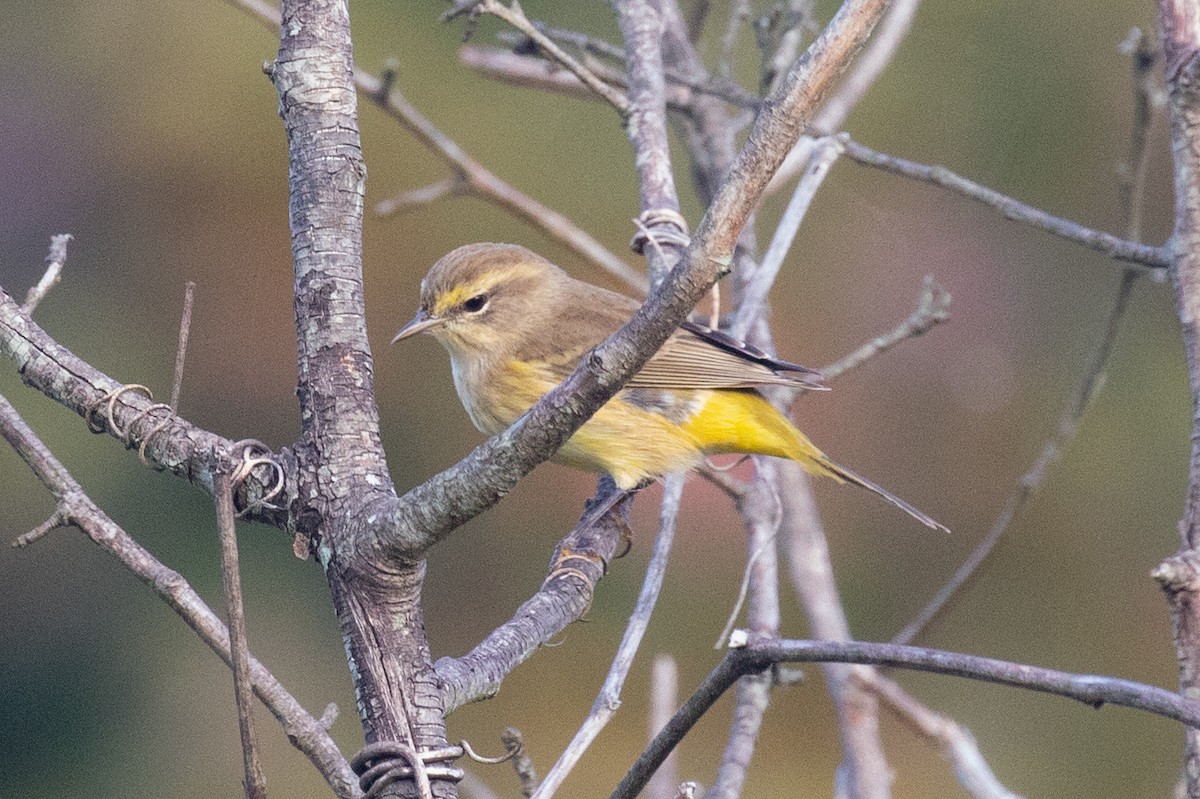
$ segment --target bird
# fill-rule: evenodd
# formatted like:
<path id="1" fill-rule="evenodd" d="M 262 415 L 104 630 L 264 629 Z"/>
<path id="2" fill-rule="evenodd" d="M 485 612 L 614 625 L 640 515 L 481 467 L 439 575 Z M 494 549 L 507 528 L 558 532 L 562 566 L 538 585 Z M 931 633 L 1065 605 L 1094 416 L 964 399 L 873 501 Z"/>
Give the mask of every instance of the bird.
<path id="1" fill-rule="evenodd" d="M 685 321 L 638 373 L 569 438 L 552 459 L 568 465 L 609 475 L 620 489 L 628 492 L 670 473 L 691 470 L 711 455 L 729 453 L 772 456 L 796 461 L 810 473 L 867 489 L 930 528 L 950 532 L 944 525 L 897 496 L 828 457 L 756 389 L 769 386 L 825 390 L 818 371 L 774 357 L 723 332 Z M 421 281 L 419 310 L 394 336 L 392 345 L 419 333 L 431 334 L 448 350 L 456 393 L 475 427 L 489 436 L 505 430 L 573 371 L 584 355 L 627 322 L 641 305 L 638 300 L 577 279 L 524 246 L 498 243 L 476 243 L 458 247 L 436 262 Z"/>

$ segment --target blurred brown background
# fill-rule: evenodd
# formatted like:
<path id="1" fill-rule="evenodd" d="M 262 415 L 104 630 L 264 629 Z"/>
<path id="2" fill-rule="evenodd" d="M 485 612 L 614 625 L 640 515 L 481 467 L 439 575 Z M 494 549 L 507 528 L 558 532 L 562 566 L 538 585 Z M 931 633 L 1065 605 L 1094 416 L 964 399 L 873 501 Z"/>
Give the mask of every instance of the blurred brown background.
<path id="1" fill-rule="evenodd" d="M 297 436 L 285 145 L 273 89 L 259 69 L 277 46 L 257 24 L 225 3 L 0 2 L 0 285 L 19 297 L 40 275 L 50 234 L 74 233 L 65 280 L 38 309 L 38 320 L 64 344 L 114 377 L 168 393 L 184 280 L 199 284 L 181 413 L 220 434 L 285 446 Z M 825 450 L 949 524 L 954 536 L 933 535 L 864 493 L 822 483 L 817 490 L 849 616 L 859 638 L 885 640 L 912 616 L 978 541 L 1045 440 L 1085 370 L 1120 273 L 1106 258 L 1015 225 L 949 194 L 842 162 L 821 191 L 773 295 L 775 332 L 784 358 L 824 365 L 908 315 L 927 273 L 954 293 L 953 321 L 801 402 L 798 420 Z M 1147 572 L 1175 548 L 1189 440 L 1187 380 L 1169 286 L 1142 281 L 1122 330 L 1107 384 L 1065 455 L 983 575 L 922 641 L 933 646 L 1175 686 L 1166 606 Z M 0 796 L 238 796 L 241 770 L 229 675 L 213 655 L 143 586 L 76 532 L 62 530 L 28 550 L 0 552 Z M 936 162 L 1051 211 L 1102 229 L 1118 230 L 1116 164 L 1126 156 L 1131 115 L 1129 61 L 1116 50 L 1131 26 L 1152 27 L 1152 3 L 1109 0 L 989 3 L 927 0 L 906 45 L 847 126 L 863 142 L 919 161 Z M 611 111 L 596 103 L 550 97 L 485 81 L 457 64 L 462 24 L 439 25 L 440 3 L 359 1 L 352 5 L 358 63 L 378 73 L 387 57 L 399 58 L 398 88 L 476 157 L 519 188 L 576 219 L 613 250 L 624 254 L 637 199 L 629 146 Z M 397 485 L 403 490 L 456 461 L 480 440 L 458 405 L 444 353 L 429 339 L 385 347 L 415 307 L 418 277 L 447 249 L 472 240 L 519 241 L 598 283 L 603 275 L 479 200 L 452 198 L 392 220 L 366 220 L 366 289 L 384 431 Z M 1181 764 L 1181 729 L 1160 718 L 959 680 L 900 674 L 906 687 L 970 728 L 1003 783 L 1025 796 L 1166 796 Z M 431 553 L 426 618 L 435 656 L 461 654 L 538 587 L 554 542 L 576 517 L 594 479 L 551 464 L 540 468 L 503 503 Z M 688 692 L 720 657 L 710 648 L 734 601 L 744 556 L 741 532 L 724 498 L 693 479 L 663 597 L 619 714 L 566 786 L 570 796 L 605 796 L 643 745 L 650 654 L 675 654 Z M 591 704 L 636 594 L 655 527 L 654 497 L 639 501 L 637 545 L 602 585 L 589 618 L 512 675 L 499 698 L 453 715 L 449 732 L 491 752 L 504 725 L 521 727 L 540 770 L 547 769 Z M 210 503 L 198 490 L 145 469 L 112 439 L 88 435 L 81 420 L 23 386 L 12 368 L 0 365 L 0 392 L 11 398 L 106 512 L 219 606 L 220 579 Z M 348 753 L 362 741 L 341 644 L 319 568 L 291 557 L 290 541 L 272 529 L 241 529 L 251 647 L 314 712 L 335 700 L 343 713 L 332 731 Z M 806 683 L 777 692 L 747 789 L 748 797 L 829 797 L 839 746 L 817 668 Z M 370 204 L 449 173 L 391 121 L 364 103 L 361 114 Z M 884 727 L 899 798 L 962 794 L 942 758 L 889 718 Z M 0 452 L 0 533 L 10 540 L 47 517 L 53 503 L 12 452 Z M 273 795 L 326 796 L 324 785 L 264 713 L 267 772 Z M 1165 124 L 1152 130 L 1146 238 L 1159 244 L 1170 231 L 1171 193 Z M 726 701 L 682 745 L 681 777 L 710 783 L 730 710 Z M 529 15 L 617 40 L 608 4 L 529 2 Z M 507 765 L 479 773 L 508 797 L 517 789 Z M 803 613 L 785 592 L 785 634 L 804 636 Z M 741 77 L 753 86 L 757 59 L 747 39 Z M 777 196 L 764 209 L 764 236 L 785 199 Z M 484 20 L 477 40 L 489 43 L 500 25 Z"/>

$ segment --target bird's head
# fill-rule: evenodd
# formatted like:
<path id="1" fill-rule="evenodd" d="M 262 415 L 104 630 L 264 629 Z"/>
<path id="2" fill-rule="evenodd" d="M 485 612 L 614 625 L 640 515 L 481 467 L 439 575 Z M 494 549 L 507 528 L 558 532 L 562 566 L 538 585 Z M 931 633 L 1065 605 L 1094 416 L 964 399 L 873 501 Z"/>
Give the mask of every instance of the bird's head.
<path id="1" fill-rule="evenodd" d="M 507 244 L 481 243 L 459 247 L 440 259 L 422 279 L 419 310 L 412 320 L 401 328 L 393 339 L 392 344 L 421 332 L 433 334 L 452 354 L 471 357 L 512 351 L 530 332 L 538 330 L 538 319 L 546 315 L 557 284 L 569 279 L 559 268 L 524 247 Z"/>

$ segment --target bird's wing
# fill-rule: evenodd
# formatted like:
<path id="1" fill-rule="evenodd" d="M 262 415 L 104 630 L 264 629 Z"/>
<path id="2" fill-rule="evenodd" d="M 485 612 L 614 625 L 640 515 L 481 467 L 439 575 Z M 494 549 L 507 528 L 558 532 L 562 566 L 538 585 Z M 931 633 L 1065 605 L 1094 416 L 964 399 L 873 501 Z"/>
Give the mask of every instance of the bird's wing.
<path id="1" fill-rule="evenodd" d="M 799 388 L 823 390 L 820 373 L 815 370 L 775 358 L 763 351 L 716 330 L 689 322 L 684 322 L 679 332 L 675 333 L 626 386 L 638 388 L 714 389 L 747 388 L 768 385 L 781 385 Z"/>

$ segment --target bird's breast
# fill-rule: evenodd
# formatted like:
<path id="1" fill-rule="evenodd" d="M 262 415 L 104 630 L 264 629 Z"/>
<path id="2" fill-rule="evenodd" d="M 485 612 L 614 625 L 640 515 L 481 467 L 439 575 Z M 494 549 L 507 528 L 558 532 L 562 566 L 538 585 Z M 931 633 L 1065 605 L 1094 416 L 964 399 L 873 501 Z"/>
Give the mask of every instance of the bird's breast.
<path id="1" fill-rule="evenodd" d="M 545 393 L 555 385 L 537 372 L 516 361 L 506 359 L 496 361 L 466 357 L 452 353 L 451 359 L 453 380 L 458 396 L 475 427 L 486 434 L 493 435 L 507 428 L 523 414 Z"/>

